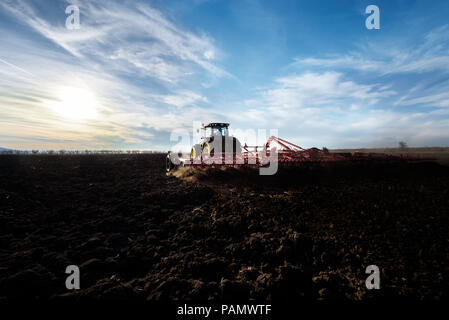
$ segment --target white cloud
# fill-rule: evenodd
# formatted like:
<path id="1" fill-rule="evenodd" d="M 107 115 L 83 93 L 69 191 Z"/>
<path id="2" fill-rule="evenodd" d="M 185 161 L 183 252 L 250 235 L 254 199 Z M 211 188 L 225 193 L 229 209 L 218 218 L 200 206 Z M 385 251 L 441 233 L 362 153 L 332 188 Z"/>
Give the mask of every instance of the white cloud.
<path id="1" fill-rule="evenodd" d="M 237 114 L 232 117 L 237 122 L 246 119 L 254 126 L 266 128 L 277 128 L 282 137 L 306 147 L 316 146 L 345 147 L 396 146 L 399 140 L 407 141 L 411 146 L 436 145 L 447 145 L 449 136 L 449 120 L 443 110 L 423 110 L 415 106 L 447 107 L 449 103 L 449 84 L 432 78 L 413 86 L 406 95 L 394 76 L 408 76 L 409 73 L 438 72 L 446 75 L 449 70 L 449 56 L 448 52 L 449 28 L 445 26 L 429 33 L 420 45 L 411 50 L 378 45 L 381 49 L 370 46 L 358 53 L 351 53 L 324 58 L 312 57 L 298 60 L 286 70 L 291 73 L 295 70 L 310 70 L 277 78 L 270 84 L 257 90 L 256 94 L 242 102 L 243 114 Z M 393 108 L 391 101 L 396 98 L 396 106 L 414 106 L 408 111 Z M 346 72 L 354 69 L 360 72 Z M 393 77 L 381 77 L 388 74 Z"/>
<path id="2" fill-rule="evenodd" d="M 309 72 L 299 75 L 295 75 L 278 78 L 274 87 L 261 92 L 263 103 L 274 109 L 286 109 L 312 107 L 316 106 L 339 107 L 347 107 L 356 102 L 364 102 L 365 104 L 372 105 L 380 98 L 388 97 L 396 93 L 387 87 L 381 87 L 374 85 L 359 84 L 345 78 L 341 73 L 334 72 L 314 73 Z"/>
<path id="3" fill-rule="evenodd" d="M 449 137 L 448 130 L 443 127 L 449 123 L 445 117 L 438 116 L 435 112 L 402 112 L 389 109 L 385 102 L 395 96 L 396 92 L 392 90 L 390 85 L 362 84 L 349 79 L 344 74 L 336 72 L 325 72 L 319 73 L 308 72 L 300 74 L 282 77 L 275 80 L 271 86 L 259 90 L 256 96 L 245 101 L 246 112 L 239 118 L 250 119 L 257 127 L 272 128 L 277 128 L 282 137 L 306 147 L 318 146 L 343 147 L 396 146 L 398 141 L 405 140 L 411 145 L 432 145 L 432 139 L 436 142 L 435 137 Z"/>
<path id="4" fill-rule="evenodd" d="M 411 144 L 429 144 L 432 139 L 449 137 L 447 114 L 449 103 L 449 86 L 440 83 L 432 87 L 431 83 L 420 83 L 401 95 L 405 90 L 382 80 L 359 80 L 358 74 L 378 76 L 430 72 L 447 74 L 449 70 L 448 46 L 449 28 L 445 26 L 428 33 L 420 44 L 410 50 L 395 46 L 367 46 L 359 51 L 332 56 L 297 58 L 294 66 L 310 71 L 294 74 L 290 67 L 288 75 L 278 77 L 266 86 L 257 89 L 256 94 L 240 103 L 235 97 L 220 104 L 209 100 L 207 94 L 198 90 L 201 85 L 207 87 L 230 74 L 218 66 L 221 52 L 209 35 L 199 32 L 191 32 L 153 7 L 140 3 L 130 5 L 104 0 L 79 2 L 81 13 L 81 30 L 67 30 L 63 24 L 64 12 L 59 24 L 54 21 L 45 20 L 29 2 L 5 0 L 0 3 L 11 15 L 51 42 L 37 41 L 35 36 L 23 37 L 1 30 L 0 67 L 0 135 L 6 136 L 0 143 L 29 140 L 28 147 L 38 147 L 44 142 L 50 146 L 92 148 L 134 146 L 145 148 L 165 144 L 156 140 L 161 134 L 178 128 L 192 130 L 192 121 L 232 121 L 232 128 L 278 128 L 280 136 L 304 146 L 349 146 L 394 145 L 401 139 Z M 100 103 L 98 108 L 99 120 L 77 123 L 63 120 L 46 107 L 46 101 L 55 99 L 54 92 L 60 86 L 85 86 L 94 93 Z M 396 98 L 395 107 L 421 105 L 443 108 L 426 112 L 415 110 L 406 113 L 390 106 L 392 98 Z M 360 70 L 349 77 L 345 70 Z M 63 49 L 55 50 L 48 44 L 54 43 Z"/>
<path id="5" fill-rule="evenodd" d="M 416 73 L 438 71 L 449 72 L 449 25 L 444 25 L 427 33 L 419 44 L 405 48 L 385 43 L 370 44 L 363 46 L 359 52 L 352 52 L 343 54 L 320 57 L 295 58 L 292 66 L 303 67 L 312 67 L 342 69 L 353 69 L 361 71 L 367 71 L 381 74 Z"/>
<path id="6" fill-rule="evenodd" d="M 198 102 L 208 102 L 208 99 L 205 97 L 190 91 L 180 91 L 175 95 L 168 95 L 162 96 L 162 101 L 170 105 L 173 105 L 179 107 L 190 106 Z"/>
<path id="7" fill-rule="evenodd" d="M 209 101 L 205 96 L 189 88 L 194 86 L 186 84 L 186 80 L 199 74 L 202 81 L 208 77 L 213 78 L 229 75 L 214 64 L 219 50 L 213 46 L 213 39 L 203 34 L 194 34 L 171 22 L 160 12 L 148 6 L 140 4 L 127 7 L 121 4 L 108 1 L 80 2 L 81 18 L 81 30 L 71 30 L 47 21 L 40 17 L 31 5 L 22 1 L 7 1 L 0 3 L 11 14 L 40 34 L 57 44 L 65 50 L 54 50 L 46 43 L 31 37 L 22 37 L 0 30 L 3 45 L 0 54 L 0 132 L 5 138 L 0 139 L 0 144 L 11 146 L 18 141 L 26 148 L 42 148 L 43 144 L 52 148 L 121 148 L 131 146 L 142 148 L 152 148 L 156 143 L 156 131 L 163 133 L 181 127 L 191 129 L 192 121 L 207 114 L 217 117 L 217 113 L 201 106 Z M 64 119 L 49 108 L 57 98 L 55 94 L 61 86 L 87 89 L 99 100 L 98 119 L 78 121 Z M 142 77 L 145 82 L 158 81 L 158 85 L 144 85 L 128 79 L 135 79 L 136 75 Z"/>
<path id="8" fill-rule="evenodd" d="M 425 80 L 418 85 L 410 89 L 407 93 L 402 95 L 394 104 L 394 106 L 417 106 L 446 108 L 449 107 L 449 81 L 441 82 L 436 86 L 431 85 L 427 87 L 428 84 Z"/>
<path id="9" fill-rule="evenodd" d="M 80 11 L 82 15 L 81 26 L 79 30 L 67 30 L 64 25 L 58 25 L 52 24 L 38 16 L 32 6 L 20 0 L 18 1 L 5 1 L 0 4 L 18 18 L 39 33 L 57 44 L 75 56 L 97 61 L 123 71 L 129 70 L 164 81 L 175 82 L 183 78 L 197 67 L 216 77 L 230 76 L 227 72 L 218 67 L 211 62 L 216 56 L 218 49 L 214 47 L 212 39 L 204 34 L 200 35 L 195 34 L 173 24 L 159 11 L 147 5 L 140 3 L 130 6 L 125 6 L 119 2 L 105 1 L 80 2 Z"/>

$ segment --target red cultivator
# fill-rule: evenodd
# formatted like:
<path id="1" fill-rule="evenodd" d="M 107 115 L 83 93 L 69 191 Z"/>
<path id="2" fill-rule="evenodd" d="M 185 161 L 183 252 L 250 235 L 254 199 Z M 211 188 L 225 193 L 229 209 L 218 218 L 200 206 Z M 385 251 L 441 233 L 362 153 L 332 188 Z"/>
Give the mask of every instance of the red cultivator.
<path id="1" fill-rule="evenodd" d="M 331 153 L 325 148 L 321 149 L 315 148 L 305 149 L 299 146 L 275 136 L 271 136 L 263 146 L 241 146 L 237 138 L 229 137 L 227 133 L 228 124 L 220 123 L 213 123 L 203 127 L 203 129 L 212 128 L 211 134 L 204 136 L 202 142 L 193 146 L 189 158 L 179 158 L 176 154 L 170 153 L 167 156 L 167 172 L 178 166 L 187 167 L 246 166 L 266 167 L 275 166 L 275 170 L 267 174 L 275 174 L 278 164 L 287 165 L 299 165 L 307 163 L 340 162 L 347 161 L 357 162 L 379 160 L 430 160 L 414 156 L 397 156 L 381 153 L 363 153 L 359 152 L 351 153 Z M 273 143 L 277 143 L 278 147 L 273 146 Z"/>

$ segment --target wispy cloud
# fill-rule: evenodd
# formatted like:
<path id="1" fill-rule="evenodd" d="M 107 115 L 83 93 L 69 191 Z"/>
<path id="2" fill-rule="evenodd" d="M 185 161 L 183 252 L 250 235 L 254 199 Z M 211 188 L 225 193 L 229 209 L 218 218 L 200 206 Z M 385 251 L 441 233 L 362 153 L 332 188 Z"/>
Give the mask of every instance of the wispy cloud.
<path id="1" fill-rule="evenodd" d="M 127 6 L 119 2 L 106 1 L 84 2 L 79 6 L 83 18 L 80 29 L 69 32 L 64 25 L 53 24 L 39 17 L 33 7 L 22 1 L 7 1 L 2 2 L 2 6 L 36 31 L 45 37 L 51 40 L 75 56 L 100 60 L 122 71 L 131 69 L 144 75 L 171 82 L 175 82 L 189 73 L 196 66 L 200 67 L 215 76 L 221 77 L 230 75 L 212 62 L 219 53 L 213 44 L 213 40 L 205 34 L 199 35 L 186 31 L 172 23 L 159 11 L 147 5 L 140 3 L 136 3 L 131 6 Z"/>
<path id="2" fill-rule="evenodd" d="M 365 110 L 370 106 L 375 105 L 379 100 L 397 94 L 388 87 L 375 84 L 360 84 L 346 78 L 342 73 L 334 72 L 317 73 L 307 72 L 302 74 L 282 77 L 277 79 L 270 85 L 257 91 L 256 96 L 244 102 L 250 109 L 244 113 L 249 118 L 263 122 L 269 121 L 279 126 L 293 119 L 311 123 L 313 117 L 318 116 L 316 123 L 325 124 L 325 119 L 337 115 L 341 116 L 345 112 L 361 109 Z"/>
<path id="3" fill-rule="evenodd" d="M 0 59 L 0 62 L 5 64 L 13 68 L 14 69 L 26 74 L 29 76 L 30 76 L 34 77 L 35 76 L 31 73 L 17 66 L 6 61 L 2 59 Z"/>
<path id="4" fill-rule="evenodd" d="M 397 96 L 398 92 L 392 90 L 390 85 L 385 84 L 363 84 L 352 80 L 342 72 L 328 71 L 319 73 L 309 72 L 282 77 L 277 79 L 270 85 L 257 91 L 253 98 L 246 100 L 247 109 L 243 116 L 264 127 L 274 127 L 281 128 L 281 134 L 305 146 L 314 146 L 319 142 L 329 147 L 344 146 L 352 147 L 357 146 L 381 146 L 394 145 L 399 141 L 404 140 L 416 145 L 431 145 L 433 141 L 444 142 L 435 138 L 447 135 L 448 131 L 445 127 L 449 122 L 446 117 L 442 117 L 433 112 L 414 111 L 405 113 L 389 108 L 388 101 Z M 400 102 L 404 104 L 413 102 L 408 100 Z"/>
<path id="5" fill-rule="evenodd" d="M 393 104 L 393 106 L 417 106 L 426 107 L 441 108 L 445 108 L 449 107 L 449 80 L 443 81 L 438 81 L 436 86 L 434 81 L 426 81 L 422 80 L 421 83 L 413 87 L 403 94 Z"/>
<path id="6" fill-rule="evenodd" d="M 143 3 L 124 4 L 111 1 L 88 1 L 79 3 L 81 14 L 81 29 L 68 31 L 63 23 L 66 16 L 61 11 L 62 20 L 47 20 L 40 16 L 32 2 L 19 1 L 1 1 L 0 6 L 16 20 L 26 25 L 43 37 L 59 46 L 62 50 L 52 50 L 40 39 L 18 39 L 4 31 L 2 39 L 5 45 L 0 52 L 0 75 L 0 113 L 2 132 L 7 134 L 0 141 L 3 145 L 9 145 L 14 141 L 30 137 L 30 146 L 34 148 L 39 141 L 55 141 L 54 136 L 60 137 L 61 147 L 68 147 L 67 142 L 93 148 L 135 146 L 146 148 L 154 144 L 155 133 L 148 134 L 149 130 L 158 130 L 162 133 L 180 127 L 190 127 L 193 120 L 207 112 L 204 105 L 209 100 L 188 83 L 198 77 L 202 83 L 208 78 L 212 79 L 231 76 L 215 64 L 221 53 L 213 44 L 213 39 L 204 33 L 193 33 L 173 23 L 159 11 Z M 59 99 L 54 93 L 62 86 L 86 88 L 95 94 L 99 116 L 95 121 L 64 119 L 53 113 L 49 106 Z"/>
<path id="7" fill-rule="evenodd" d="M 112 1 L 100 0 L 40 2 L 36 0 L 2 0 L 0 6 L 5 21 L 0 22 L 0 145 L 25 148 L 40 148 L 40 144 L 53 148 L 152 148 L 169 144 L 169 131 L 177 128 L 190 129 L 194 120 L 215 121 L 231 121 L 234 128 L 279 128 L 279 134 L 306 146 L 325 145 L 330 147 L 341 146 L 391 145 L 402 139 L 412 144 L 432 144 L 448 138 L 449 74 L 449 25 L 444 25 L 427 32 L 422 28 L 413 35 L 409 33 L 392 40 L 382 34 L 372 44 L 360 38 L 352 39 L 353 34 L 336 36 L 358 43 L 350 50 L 337 44 L 329 46 L 317 36 L 313 41 L 301 34 L 291 38 L 287 30 L 308 30 L 310 20 L 285 19 L 269 6 L 252 2 L 226 4 L 213 1 L 202 6 L 199 12 L 176 11 L 189 5 L 173 4 L 168 11 L 165 3 L 158 9 L 144 1 Z M 54 110 L 65 98 L 57 95 L 61 88 L 79 88 L 94 96 L 96 119 L 70 120 Z M 81 29 L 66 30 L 64 8 L 71 3 L 78 3 L 81 14 Z M 230 10 L 222 20 L 210 21 L 222 7 Z M 297 56 L 297 52 L 315 52 L 313 45 L 323 54 Z M 198 26 L 192 27 L 192 21 L 206 17 Z M 298 38 L 305 40 L 304 46 L 298 46 Z"/>
<path id="8" fill-rule="evenodd" d="M 341 106 L 350 101 L 353 103 L 358 101 L 366 103 L 370 105 L 376 103 L 379 98 L 391 96 L 396 93 L 392 90 L 378 85 L 369 85 L 359 84 L 345 79 L 342 73 L 335 72 L 313 73 L 310 72 L 299 75 L 294 75 L 276 79 L 275 87 L 261 92 L 262 95 L 267 104 L 272 107 L 293 108 L 320 106 L 332 106 L 336 107 Z"/>
<path id="9" fill-rule="evenodd" d="M 449 73 L 449 25 L 443 25 L 423 35 L 420 41 L 405 46 L 382 43 L 359 45 L 360 51 L 343 52 L 339 54 L 294 58 L 294 62 L 284 69 L 291 75 L 277 78 L 274 82 L 258 91 L 256 96 L 246 101 L 248 108 L 246 116 L 257 121 L 296 128 L 287 130 L 292 136 L 307 142 L 309 135 L 332 146 L 342 143 L 349 145 L 389 145 L 402 139 L 414 144 L 428 145 L 435 141 L 442 144 L 447 144 L 448 130 L 447 112 L 441 109 L 449 107 L 449 81 L 447 77 Z M 414 83 L 410 76 L 414 76 L 419 81 Z M 396 108 L 409 107 L 410 111 Z M 416 77 L 425 73 L 430 76 Z M 411 86 L 403 85 L 410 82 Z"/>
<path id="10" fill-rule="evenodd" d="M 321 57 L 305 57 L 307 58 L 296 57 L 292 66 L 303 67 L 313 67 L 343 69 L 352 69 L 373 72 L 383 74 L 408 73 L 416 73 L 436 71 L 442 71 L 449 72 L 449 25 L 445 25 L 428 32 L 422 39 L 421 44 L 406 48 L 394 45 L 384 43 L 379 45 L 369 44 L 364 45 L 360 51 Z"/>

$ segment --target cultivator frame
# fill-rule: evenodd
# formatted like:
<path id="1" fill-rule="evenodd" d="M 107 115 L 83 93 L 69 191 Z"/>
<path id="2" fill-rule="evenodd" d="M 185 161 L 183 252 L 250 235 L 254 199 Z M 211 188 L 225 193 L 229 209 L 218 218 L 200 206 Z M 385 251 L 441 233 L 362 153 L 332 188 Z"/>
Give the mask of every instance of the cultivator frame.
<path id="1" fill-rule="evenodd" d="M 251 166 L 262 167 L 270 165 L 270 162 L 275 161 L 279 164 L 288 165 L 300 165 L 308 163 L 315 163 L 338 162 L 350 161 L 355 162 L 391 160 L 434 160 L 415 156 L 406 156 L 402 155 L 396 156 L 383 153 L 366 153 L 362 152 L 346 153 L 331 153 L 325 148 L 321 149 L 315 148 L 306 149 L 278 137 L 271 136 L 263 146 L 253 146 L 243 145 L 241 153 L 229 153 L 223 152 L 210 155 L 202 155 L 197 158 L 181 158 L 174 154 L 169 152 L 167 156 L 167 172 L 176 166 L 189 167 L 197 167 L 202 168 L 209 167 L 232 166 L 230 167 Z M 279 145 L 279 149 L 272 147 L 273 142 Z"/>

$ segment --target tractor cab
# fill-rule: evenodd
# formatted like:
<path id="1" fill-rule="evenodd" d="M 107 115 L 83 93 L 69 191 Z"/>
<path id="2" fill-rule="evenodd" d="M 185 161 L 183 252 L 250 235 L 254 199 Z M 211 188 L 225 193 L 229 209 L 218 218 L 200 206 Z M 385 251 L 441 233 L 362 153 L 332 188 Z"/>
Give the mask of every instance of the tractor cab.
<path id="1" fill-rule="evenodd" d="M 240 142 L 236 138 L 229 135 L 229 123 L 209 123 L 202 125 L 202 134 L 201 141 L 193 146 L 191 150 L 191 158 L 195 159 L 201 156 L 212 156 L 216 152 L 225 153 L 230 153 L 241 154 L 241 146 Z"/>
<path id="2" fill-rule="evenodd" d="M 229 136 L 229 132 L 228 127 L 229 127 L 229 123 L 210 123 L 206 125 L 203 125 L 203 139 L 209 138 L 213 136 L 220 136 L 224 137 Z"/>

